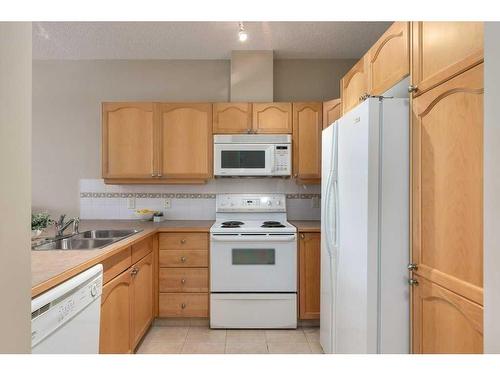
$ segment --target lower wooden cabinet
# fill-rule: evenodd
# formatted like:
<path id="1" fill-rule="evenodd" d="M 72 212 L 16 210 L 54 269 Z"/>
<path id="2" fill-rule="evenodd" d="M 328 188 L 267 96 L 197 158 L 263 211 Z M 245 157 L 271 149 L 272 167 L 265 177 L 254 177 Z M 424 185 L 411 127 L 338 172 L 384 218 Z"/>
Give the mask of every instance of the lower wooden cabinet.
<path id="1" fill-rule="evenodd" d="M 136 263 L 104 285 L 101 301 L 100 337 L 99 352 L 105 354 L 132 353 L 139 342 L 148 329 L 154 317 L 153 310 L 153 256 L 151 252 Z"/>
<path id="2" fill-rule="evenodd" d="M 320 254 L 321 250 L 320 243 L 320 233 L 300 233 L 299 246 L 298 250 L 299 252 L 299 319 L 319 319 L 320 315 Z"/>
<path id="3" fill-rule="evenodd" d="M 452 354 L 483 353 L 483 307 L 424 278 L 414 275 L 414 279 L 419 283 L 412 288 L 413 308 L 413 353 L 432 354 L 445 353 Z"/>

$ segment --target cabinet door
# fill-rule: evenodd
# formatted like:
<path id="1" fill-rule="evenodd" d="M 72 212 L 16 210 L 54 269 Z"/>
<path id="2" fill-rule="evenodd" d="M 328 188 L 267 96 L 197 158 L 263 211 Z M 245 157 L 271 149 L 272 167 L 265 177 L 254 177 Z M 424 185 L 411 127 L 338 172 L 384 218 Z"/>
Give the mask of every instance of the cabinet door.
<path id="1" fill-rule="evenodd" d="M 293 161 L 294 177 L 300 180 L 309 180 L 312 182 L 318 183 L 321 176 L 321 142 L 322 120 L 322 104 L 317 102 L 309 103 L 293 103 Z"/>
<path id="2" fill-rule="evenodd" d="M 292 103 L 253 103 L 253 113 L 252 117 L 253 131 L 259 133 L 274 133 L 279 134 L 292 133 Z"/>
<path id="3" fill-rule="evenodd" d="M 155 173 L 154 140 L 154 103 L 103 103 L 102 108 L 102 170 L 103 178 L 152 178 Z"/>
<path id="4" fill-rule="evenodd" d="M 418 274 L 434 282 L 479 304 L 483 304 L 483 115 L 483 63 L 419 96 L 413 100 L 412 137 L 412 158 L 413 180 L 412 185 L 413 215 L 412 226 L 413 244 L 412 259 L 418 266 Z"/>
<path id="5" fill-rule="evenodd" d="M 132 307 L 133 313 L 132 334 L 133 332 L 131 345 L 133 349 L 138 343 L 149 327 L 153 319 L 153 254 L 151 253 L 132 266 L 132 277 L 133 299 Z"/>
<path id="6" fill-rule="evenodd" d="M 103 354 L 111 353 L 118 354 L 131 352 L 131 330 L 132 312 L 130 307 L 132 298 L 131 279 L 130 271 L 125 271 L 103 286 L 101 301 L 100 334 L 100 348 L 99 352 Z"/>
<path id="7" fill-rule="evenodd" d="M 342 112 L 341 99 L 332 99 L 334 100 L 327 101 L 323 103 L 323 129 L 327 128 L 330 125 L 337 120 L 342 116 Z"/>
<path id="8" fill-rule="evenodd" d="M 391 26 L 371 48 L 368 53 L 369 59 L 370 95 L 381 95 L 405 77 L 409 75 L 409 22 L 394 22 Z"/>
<path id="9" fill-rule="evenodd" d="M 165 179 L 201 179 L 206 180 L 212 176 L 212 105 L 208 103 L 165 103 L 161 105 L 160 118 L 160 159 L 160 172 L 159 177 Z"/>
<path id="10" fill-rule="evenodd" d="M 252 129 L 252 105 L 249 103 L 213 103 L 213 134 L 225 134 L 250 133 Z"/>
<path id="11" fill-rule="evenodd" d="M 413 301 L 413 352 L 425 354 L 447 353 L 452 354 L 483 353 L 483 307 L 463 297 L 437 285 L 421 277 L 415 277 L 419 284 L 413 287 L 412 297 Z"/>
<path id="12" fill-rule="evenodd" d="M 418 87 L 413 96 L 418 95 L 483 61 L 483 22 L 413 22 L 412 43 L 412 85 Z"/>
<path id="13" fill-rule="evenodd" d="M 320 315 L 320 233 L 301 233 L 299 244 L 299 319 L 319 319 Z"/>
<path id="14" fill-rule="evenodd" d="M 342 111 L 343 115 L 359 104 L 362 96 L 368 93 L 368 80 L 367 63 L 368 59 L 364 55 L 341 80 L 341 89 Z"/>

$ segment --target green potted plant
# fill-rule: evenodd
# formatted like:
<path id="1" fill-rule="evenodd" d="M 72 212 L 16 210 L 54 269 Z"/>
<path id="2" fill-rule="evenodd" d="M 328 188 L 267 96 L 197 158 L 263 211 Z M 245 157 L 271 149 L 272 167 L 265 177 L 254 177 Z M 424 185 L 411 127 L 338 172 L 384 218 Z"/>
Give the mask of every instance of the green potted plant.
<path id="1" fill-rule="evenodd" d="M 45 212 L 40 212 L 42 213 L 35 213 L 31 215 L 31 220 L 32 238 L 34 238 L 40 236 L 44 229 L 45 229 L 54 222 L 51 218 L 49 214 Z"/>

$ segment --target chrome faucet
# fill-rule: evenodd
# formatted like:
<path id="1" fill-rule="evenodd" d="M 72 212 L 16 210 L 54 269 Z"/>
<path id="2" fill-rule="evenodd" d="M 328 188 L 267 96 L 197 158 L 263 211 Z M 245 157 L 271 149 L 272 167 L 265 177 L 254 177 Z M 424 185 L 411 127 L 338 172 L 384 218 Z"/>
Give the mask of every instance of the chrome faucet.
<path id="1" fill-rule="evenodd" d="M 60 218 L 55 223 L 56 233 L 56 237 L 62 237 L 64 234 L 64 230 L 70 226 L 72 223 L 73 225 L 73 233 L 71 234 L 78 234 L 79 232 L 79 225 L 80 219 L 79 217 L 75 217 L 71 219 L 66 222 L 64 222 L 66 215 L 64 214 L 60 216 Z"/>

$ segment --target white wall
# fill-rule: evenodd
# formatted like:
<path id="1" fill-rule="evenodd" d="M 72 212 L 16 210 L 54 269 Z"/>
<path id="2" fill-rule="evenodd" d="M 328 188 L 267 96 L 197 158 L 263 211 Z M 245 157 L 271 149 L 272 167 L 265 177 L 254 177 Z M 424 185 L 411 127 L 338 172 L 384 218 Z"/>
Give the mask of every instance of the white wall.
<path id="1" fill-rule="evenodd" d="M 84 178 L 100 178 L 100 102 L 125 100 L 200 101 L 228 101 L 230 88 L 230 60 L 200 60 L 142 61 L 138 60 L 64 61 L 33 61 L 33 165 L 32 202 L 34 210 L 46 210 L 55 215 L 63 213 L 73 216 L 79 214 L 79 179 Z M 339 79 L 354 64 L 354 60 L 276 60 L 274 70 L 274 100 L 279 101 L 328 99 L 339 96 Z"/>
<path id="2" fill-rule="evenodd" d="M 485 74 L 484 81 L 485 85 L 484 140 L 484 353 L 500 353 L 500 223 L 500 105 L 500 22 L 485 23 Z"/>
<path id="3" fill-rule="evenodd" d="M 30 249 L 30 205 L 31 183 L 30 177 L 31 131 L 31 23 L 0 22 L 0 173 L 3 177 L 0 186 L 0 209 L 1 213 L 0 238 L 0 284 L 2 288 L 2 301 L 0 309 L 0 353 L 29 353 L 31 341 L 30 318 L 31 282 Z"/>

